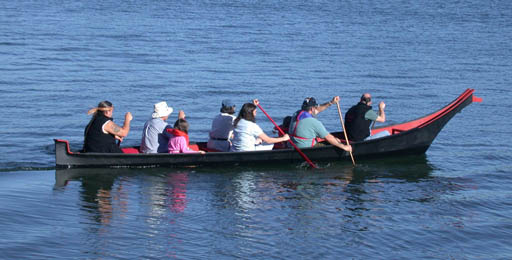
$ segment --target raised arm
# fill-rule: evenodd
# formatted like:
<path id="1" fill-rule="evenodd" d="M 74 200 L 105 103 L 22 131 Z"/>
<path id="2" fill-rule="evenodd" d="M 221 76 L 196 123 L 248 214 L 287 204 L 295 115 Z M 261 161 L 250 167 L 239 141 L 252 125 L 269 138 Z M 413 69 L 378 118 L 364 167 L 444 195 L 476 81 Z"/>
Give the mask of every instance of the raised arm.
<path id="1" fill-rule="evenodd" d="M 180 110 L 178 114 L 178 118 L 181 119 L 185 119 L 186 116 L 184 111 L 182 110 Z"/>
<path id="2" fill-rule="evenodd" d="M 130 123 L 133 118 L 130 112 L 125 113 L 125 120 L 123 126 L 124 127 L 121 127 L 116 124 L 113 121 L 109 121 L 105 126 L 104 130 L 109 133 L 121 138 L 127 136 L 130 130 Z"/>
<path id="3" fill-rule="evenodd" d="M 381 122 L 381 123 L 386 121 L 386 117 L 385 112 L 384 110 L 386 105 L 385 104 L 385 103 L 381 101 L 379 104 L 379 114 L 376 120 L 374 121 L 380 122 Z"/>
<path id="4" fill-rule="evenodd" d="M 322 112 L 323 111 L 329 107 L 333 104 L 334 104 L 340 100 L 339 96 L 334 96 L 336 97 L 333 97 L 331 101 L 325 103 L 318 106 L 317 108 L 318 112 Z"/>

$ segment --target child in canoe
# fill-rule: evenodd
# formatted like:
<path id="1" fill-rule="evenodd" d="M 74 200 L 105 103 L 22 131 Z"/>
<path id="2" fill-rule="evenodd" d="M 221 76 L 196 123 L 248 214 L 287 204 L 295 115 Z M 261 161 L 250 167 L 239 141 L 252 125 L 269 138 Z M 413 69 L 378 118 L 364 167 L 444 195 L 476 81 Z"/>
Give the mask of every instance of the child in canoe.
<path id="1" fill-rule="evenodd" d="M 195 151 L 189 148 L 189 139 L 188 132 L 189 126 L 188 122 L 184 119 L 178 119 L 175 123 L 173 128 L 169 128 L 166 130 L 169 135 L 168 148 L 169 153 L 199 153 L 204 154 L 204 151 Z"/>

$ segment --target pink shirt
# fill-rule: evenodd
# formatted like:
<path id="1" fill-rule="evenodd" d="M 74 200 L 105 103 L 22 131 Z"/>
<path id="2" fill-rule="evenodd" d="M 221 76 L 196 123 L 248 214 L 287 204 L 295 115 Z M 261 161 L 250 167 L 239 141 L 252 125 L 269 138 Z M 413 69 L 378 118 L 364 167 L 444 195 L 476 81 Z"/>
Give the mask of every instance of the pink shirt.
<path id="1" fill-rule="evenodd" d="M 169 140 L 168 144 L 168 148 L 169 152 L 174 154 L 179 153 L 198 153 L 198 151 L 190 150 L 190 149 L 187 145 L 186 140 L 184 136 L 172 136 Z"/>

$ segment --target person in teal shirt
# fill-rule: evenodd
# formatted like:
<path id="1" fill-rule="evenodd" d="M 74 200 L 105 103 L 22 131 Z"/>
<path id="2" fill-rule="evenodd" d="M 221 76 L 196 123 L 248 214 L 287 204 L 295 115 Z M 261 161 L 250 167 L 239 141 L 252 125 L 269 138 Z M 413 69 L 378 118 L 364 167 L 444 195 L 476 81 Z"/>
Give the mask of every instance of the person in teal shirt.
<path id="1" fill-rule="evenodd" d="M 290 125 L 289 133 L 292 141 L 300 148 L 312 147 L 317 145 L 317 137 L 324 139 L 332 145 L 337 147 L 346 151 L 352 151 L 352 147 L 342 143 L 335 137 L 327 131 L 323 124 L 316 118 L 316 115 L 333 104 L 339 101 L 339 97 L 335 96 L 332 100 L 321 105 L 317 103 L 315 98 L 311 97 L 306 98 L 302 104 L 302 108 L 293 115 L 291 124 Z"/>

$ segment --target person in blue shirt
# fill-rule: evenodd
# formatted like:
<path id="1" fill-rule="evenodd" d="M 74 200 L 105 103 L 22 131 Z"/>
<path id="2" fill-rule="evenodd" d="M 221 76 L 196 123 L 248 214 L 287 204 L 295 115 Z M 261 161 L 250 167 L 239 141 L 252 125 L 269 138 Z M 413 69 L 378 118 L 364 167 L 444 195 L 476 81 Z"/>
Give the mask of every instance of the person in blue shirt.
<path id="1" fill-rule="evenodd" d="M 143 129 L 140 150 L 140 152 L 145 153 L 168 153 L 168 142 L 170 137 L 166 131 L 167 128 L 172 128 L 167 122 L 169 115 L 173 112 L 173 108 L 168 106 L 167 102 L 164 101 L 154 104 L 154 111 L 152 114 L 152 118 L 145 122 Z M 185 119 L 185 113 L 180 109 L 178 116 L 179 119 Z"/>

